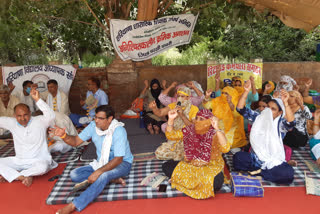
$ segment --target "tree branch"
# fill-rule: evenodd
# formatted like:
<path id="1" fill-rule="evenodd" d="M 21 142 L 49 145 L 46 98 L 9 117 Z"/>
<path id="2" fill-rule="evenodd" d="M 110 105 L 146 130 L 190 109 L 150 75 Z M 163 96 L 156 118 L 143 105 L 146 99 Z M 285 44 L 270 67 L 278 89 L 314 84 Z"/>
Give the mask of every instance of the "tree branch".
<path id="1" fill-rule="evenodd" d="M 161 10 L 162 11 L 166 2 L 168 1 L 166 0 L 164 0 L 160 2 L 159 5 L 159 14 Z"/>
<path id="2" fill-rule="evenodd" d="M 125 15 L 125 19 L 129 19 L 128 18 L 130 14 L 130 11 L 132 6 L 132 2 L 130 2 L 127 8 L 126 14 Z"/>
<path id="3" fill-rule="evenodd" d="M 160 16 L 170 7 L 173 2 L 173 0 L 170 0 L 169 2 L 164 9 L 159 12 L 158 16 Z"/>
<path id="4" fill-rule="evenodd" d="M 109 31 L 107 29 L 101 22 L 96 15 L 92 10 L 88 4 L 86 0 L 83 0 L 83 1 L 86 5 L 88 9 L 89 9 L 91 13 L 95 18 L 100 25 L 105 31 L 109 36 Z"/>
<path id="5" fill-rule="evenodd" d="M 214 1 L 212 2 L 211 2 L 204 4 L 200 5 L 199 8 L 203 9 L 205 9 L 200 7 L 205 7 L 210 5 L 216 2 Z M 185 10 L 181 13 L 184 14 L 187 12 L 195 10 L 199 10 L 201 9 L 194 8 L 193 9 Z"/>
<path id="6" fill-rule="evenodd" d="M 101 28 L 103 28 L 99 25 L 90 23 L 78 20 L 73 20 L 64 18 L 64 17 L 48 16 L 42 15 L 38 15 L 41 17 L 54 19 L 58 19 L 70 21 L 84 24 L 95 26 Z"/>

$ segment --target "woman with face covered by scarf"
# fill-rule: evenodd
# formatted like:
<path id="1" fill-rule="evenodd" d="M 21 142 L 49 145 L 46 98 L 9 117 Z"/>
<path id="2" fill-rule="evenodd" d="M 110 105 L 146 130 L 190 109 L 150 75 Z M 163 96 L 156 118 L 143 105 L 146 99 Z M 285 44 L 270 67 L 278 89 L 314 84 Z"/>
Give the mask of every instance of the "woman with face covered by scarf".
<path id="1" fill-rule="evenodd" d="M 254 77 L 252 76 L 251 75 L 248 81 L 252 82 L 251 83 L 251 90 L 248 95 L 246 101 L 246 107 L 250 108 L 250 107 L 253 101 L 254 102 L 258 101 L 259 97 L 255 85 Z M 243 87 L 244 83 L 244 80 L 241 78 L 236 76 L 232 78 L 232 87 L 236 89 L 239 95 L 240 97 L 244 91 Z M 219 90 L 215 92 L 216 97 L 222 96 L 221 95 L 221 90 Z M 207 101 L 209 97 L 206 96 L 205 98 Z"/>
<path id="2" fill-rule="evenodd" d="M 157 79 L 153 79 L 149 85 L 147 80 L 144 81 L 145 86 L 144 90 L 140 94 L 139 98 L 143 98 L 146 99 L 147 104 L 145 105 L 144 106 L 143 119 L 146 126 L 146 128 L 150 134 L 159 134 L 160 132 L 161 125 L 164 123 L 164 119 L 157 116 L 153 114 L 152 109 L 149 108 L 148 105 L 150 102 L 155 101 L 157 107 L 159 108 L 163 107 L 160 102 L 158 98 L 162 90 L 160 83 Z"/>
<path id="3" fill-rule="evenodd" d="M 313 117 L 308 107 L 303 104 L 303 98 L 301 94 L 297 91 L 294 90 L 289 92 L 290 97 L 289 98 L 288 102 L 289 106 L 294 114 L 295 119 L 296 123 L 295 127 L 290 131 L 288 132 L 287 133 L 283 141 L 284 144 L 293 148 L 295 148 L 302 147 L 306 145 L 309 139 L 308 133 L 307 130 L 307 120 L 309 120 Z"/>
<path id="4" fill-rule="evenodd" d="M 238 152 L 233 157 L 233 165 L 236 170 L 249 171 L 257 171 L 253 173 L 260 173 L 265 180 L 277 183 L 289 184 L 293 181 L 294 171 L 292 167 L 286 161 L 286 155 L 282 140 L 285 134 L 295 126 L 294 116 L 288 104 L 289 94 L 284 90 L 281 91 L 281 99 L 276 98 L 268 102 L 268 107 L 264 109 L 261 113 L 257 112 L 245 107 L 245 100 L 250 88 L 250 83 L 248 82 L 244 86 L 245 91 L 238 102 L 237 111 L 246 118 L 253 122 L 253 124 L 250 135 L 250 141 L 252 149 L 250 153 L 246 152 Z"/>
<path id="5" fill-rule="evenodd" d="M 231 143 L 231 148 L 238 148 L 246 145 L 247 143 L 244 130 L 244 126 L 243 117 L 237 112 L 235 108 L 238 102 L 239 96 L 237 90 L 232 87 L 228 86 L 222 90 L 222 95 L 208 102 L 203 103 L 204 108 L 208 109 L 212 109 L 212 114 L 219 118 L 221 122 L 220 126 L 222 130 L 226 133 L 227 141 Z"/>
<path id="6" fill-rule="evenodd" d="M 195 106 L 191 104 L 190 97 L 191 92 L 189 88 L 185 87 L 180 87 L 177 93 L 177 102 L 171 103 L 166 107 L 158 110 L 154 102 L 149 105 L 153 110 L 154 113 L 158 116 L 162 116 L 167 115 L 170 110 L 176 109 L 179 116 L 171 120 L 169 117 L 168 123 L 165 134 L 168 141 L 162 144 L 155 152 L 157 159 L 164 160 L 171 160 L 169 159 L 178 160 L 183 160 L 183 145 L 182 140 L 183 136 L 182 132 L 182 128 L 186 126 L 191 125 L 199 109 Z"/>
<path id="7" fill-rule="evenodd" d="M 255 102 L 259 100 L 259 95 L 257 92 L 255 85 L 254 77 L 252 76 L 250 76 L 249 80 L 246 80 L 251 82 L 251 90 L 248 95 L 246 101 L 246 106 L 247 108 L 251 108 L 252 101 L 253 102 Z M 232 78 L 232 86 L 238 93 L 239 98 L 243 93 L 244 91 L 243 87 L 244 83 L 244 80 L 241 78 L 237 76 L 233 77 Z M 244 120 L 244 127 L 245 131 L 247 131 L 249 122 L 245 119 Z M 216 91 L 216 97 L 222 96 L 221 95 L 221 90 L 217 90 L 219 91 Z M 205 101 L 208 100 L 209 97 L 206 96 Z"/>
<path id="8" fill-rule="evenodd" d="M 284 89 L 289 92 L 290 91 L 294 90 L 294 88 L 297 84 L 295 80 L 289 76 L 285 75 L 283 76 L 281 76 L 279 82 L 277 84 L 275 92 L 276 91 L 281 91 L 279 90 Z"/>
<path id="9" fill-rule="evenodd" d="M 184 154 L 184 160 L 179 162 L 169 161 L 163 164 L 163 170 L 165 174 L 171 178 L 171 186 L 193 198 L 198 199 L 203 199 L 215 196 L 214 192 L 219 190 L 223 184 L 224 178 L 222 171 L 224 167 L 224 161 L 222 157 L 222 153 L 227 153 L 230 148 L 230 143 L 228 143 L 223 131 L 219 129 L 218 122 L 218 118 L 214 117 L 210 111 L 206 109 L 202 109 L 197 114 L 194 124 L 193 124 L 182 129 L 183 134 Z M 176 109 L 169 112 L 169 117 L 173 118 L 177 117 Z"/>

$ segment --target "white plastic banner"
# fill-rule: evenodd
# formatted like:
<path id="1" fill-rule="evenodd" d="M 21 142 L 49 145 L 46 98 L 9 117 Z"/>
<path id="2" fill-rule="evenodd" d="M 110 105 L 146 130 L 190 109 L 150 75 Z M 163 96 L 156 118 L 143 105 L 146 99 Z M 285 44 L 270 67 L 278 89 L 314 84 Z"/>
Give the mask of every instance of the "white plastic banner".
<path id="1" fill-rule="evenodd" d="M 3 84 L 7 85 L 11 81 L 15 87 L 14 92 L 24 90 L 22 85 L 24 81 L 29 80 L 33 82 L 38 84 L 38 88 L 39 92 L 43 92 L 47 91 L 47 81 L 51 79 L 55 79 L 58 83 L 58 88 L 68 95 L 73 80 L 76 74 L 76 69 L 71 65 L 32 65 L 28 66 L 3 67 L 2 74 L 3 80 Z"/>
<path id="2" fill-rule="evenodd" d="M 193 14 L 181 14 L 183 15 L 168 16 L 149 21 L 132 21 L 113 19 L 110 20 L 110 24 L 111 40 L 116 51 L 122 60 L 126 60 L 141 61 L 149 59 L 173 47 L 190 43 L 192 35 L 198 16 L 194 16 Z"/>

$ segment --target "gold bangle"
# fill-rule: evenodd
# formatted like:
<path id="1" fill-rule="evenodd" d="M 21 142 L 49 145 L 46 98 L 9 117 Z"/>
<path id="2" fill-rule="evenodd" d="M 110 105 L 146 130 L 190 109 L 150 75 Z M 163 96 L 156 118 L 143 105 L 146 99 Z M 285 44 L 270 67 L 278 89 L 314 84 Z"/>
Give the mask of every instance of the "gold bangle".
<path id="1" fill-rule="evenodd" d="M 59 138 L 64 139 L 67 135 L 66 131 L 65 134 Z"/>
<path id="2" fill-rule="evenodd" d="M 312 124 L 315 126 L 319 126 L 319 124 L 314 124 L 316 123 Z"/>

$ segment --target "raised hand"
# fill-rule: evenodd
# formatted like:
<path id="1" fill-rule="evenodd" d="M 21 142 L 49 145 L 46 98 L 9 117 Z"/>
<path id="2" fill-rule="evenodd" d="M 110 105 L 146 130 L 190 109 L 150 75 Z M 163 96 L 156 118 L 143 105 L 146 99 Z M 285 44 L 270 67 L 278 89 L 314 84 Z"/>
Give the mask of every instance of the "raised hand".
<path id="1" fill-rule="evenodd" d="M 144 84 L 147 89 L 149 87 L 149 83 L 148 80 L 144 80 Z"/>
<path id="2" fill-rule="evenodd" d="M 166 80 L 162 80 L 161 84 L 163 88 L 166 88 L 167 81 Z"/>
<path id="3" fill-rule="evenodd" d="M 265 85 L 265 91 L 269 91 L 270 90 L 272 86 L 268 83 L 268 84 Z"/>
<path id="4" fill-rule="evenodd" d="M 148 107 L 151 109 L 156 109 L 157 107 L 156 103 L 157 102 L 153 101 L 149 103 Z"/>
<path id="5" fill-rule="evenodd" d="M 213 91 L 212 89 L 208 89 L 205 94 L 205 98 L 208 99 L 209 99 Z"/>
<path id="6" fill-rule="evenodd" d="M 279 91 L 275 91 L 273 94 L 274 99 L 275 98 L 279 98 L 280 94 L 280 92 Z"/>
<path id="7" fill-rule="evenodd" d="M 211 124 L 214 129 L 219 129 L 218 125 L 219 119 L 216 117 L 214 116 L 210 118 Z"/>
<path id="8" fill-rule="evenodd" d="M 217 72 L 215 76 L 215 81 L 218 82 L 220 81 L 220 71 L 217 71 Z"/>
<path id="9" fill-rule="evenodd" d="M 299 91 L 300 88 L 299 85 L 295 84 L 297 85 L 293 85 L 293 90 Z"/>
<path id="10" fill-rule="evenodd" d="M 317 109 L 314 114 L 314 119 L 318 121 L 320 120 L 320 109 Z"/>
<path id="11" fill-rule="evenodd" d="M 11 92 L 12 91 L 13 91 L 15 87 L 16 86 L 12 84 L 14 83 L 10 82 L 9 81 L 8 86 Z"/>
<path id="12" fill-rule="evenodd" d="M 179 83 L 175 81 L 171 83 L 170 88 L 175 88 L 178 84 Z"/>
<path id="13" fill-rule="evenodd" d="M 175 108 L 177 111 L 179 117 L 180 115 L 180 118 L 183 114 L 183 110 L 181 106 L 176 106 Z"/>
<path id="14" fill-rule="evenodd" d="M 309 79 L 305 84 L 306 87 L 309 88 L 311 87 L 313 80 L 311 79 Z"/>
<path id="15" fill-rule="evenodd" d="M 281 89 L 280 93 L 281 97 L 281 99 L 285 105 L 286 104 L 288 103 L 288 100 L 290 96 L 288 92 L 284 89 Z"/>
<path id="16" fill-rule="evenodd" d="M 185 85 L 190 88 L 193 89 L 195 86 L 193 82 L 194 81 L 190 81 L 185 84 Z"/>
<path id="17" fill-rule="evenodd" d="M 177 109 L 173 109 L 169 111 L 168 114 L 168 118 L 170 119 L 174 119 L 178 116 Z"/>
<path id="18" fill-rule="evenodd" d="M 66 133 L 66 128 L 61 128 L 55 125 L 54 128 L 49 128 L 49 131 L 50 135 L 55 136 L 61 137 L 65 135 Z"/>
<path id="19" fill-rule="evenodd" d="M 30 93 L 30 94 L 33 100 L 36 102 L 40 99 L 40 94 L 38 90 L 36 90 L 33 86 Z"/>
<path id="20" fill-rule="evenodd" d="M 251 75 L 249 79 L 252 85 L 255 83 L 253 75 L 252 77 Z"/>
<path id="21" fill-rule="evenodd" d="M 251 89 L 251 79 L 250 81 L 246 81 L 244 84 L 243 89 L 244 87 L 245 91 L 249 92 Z"/>

